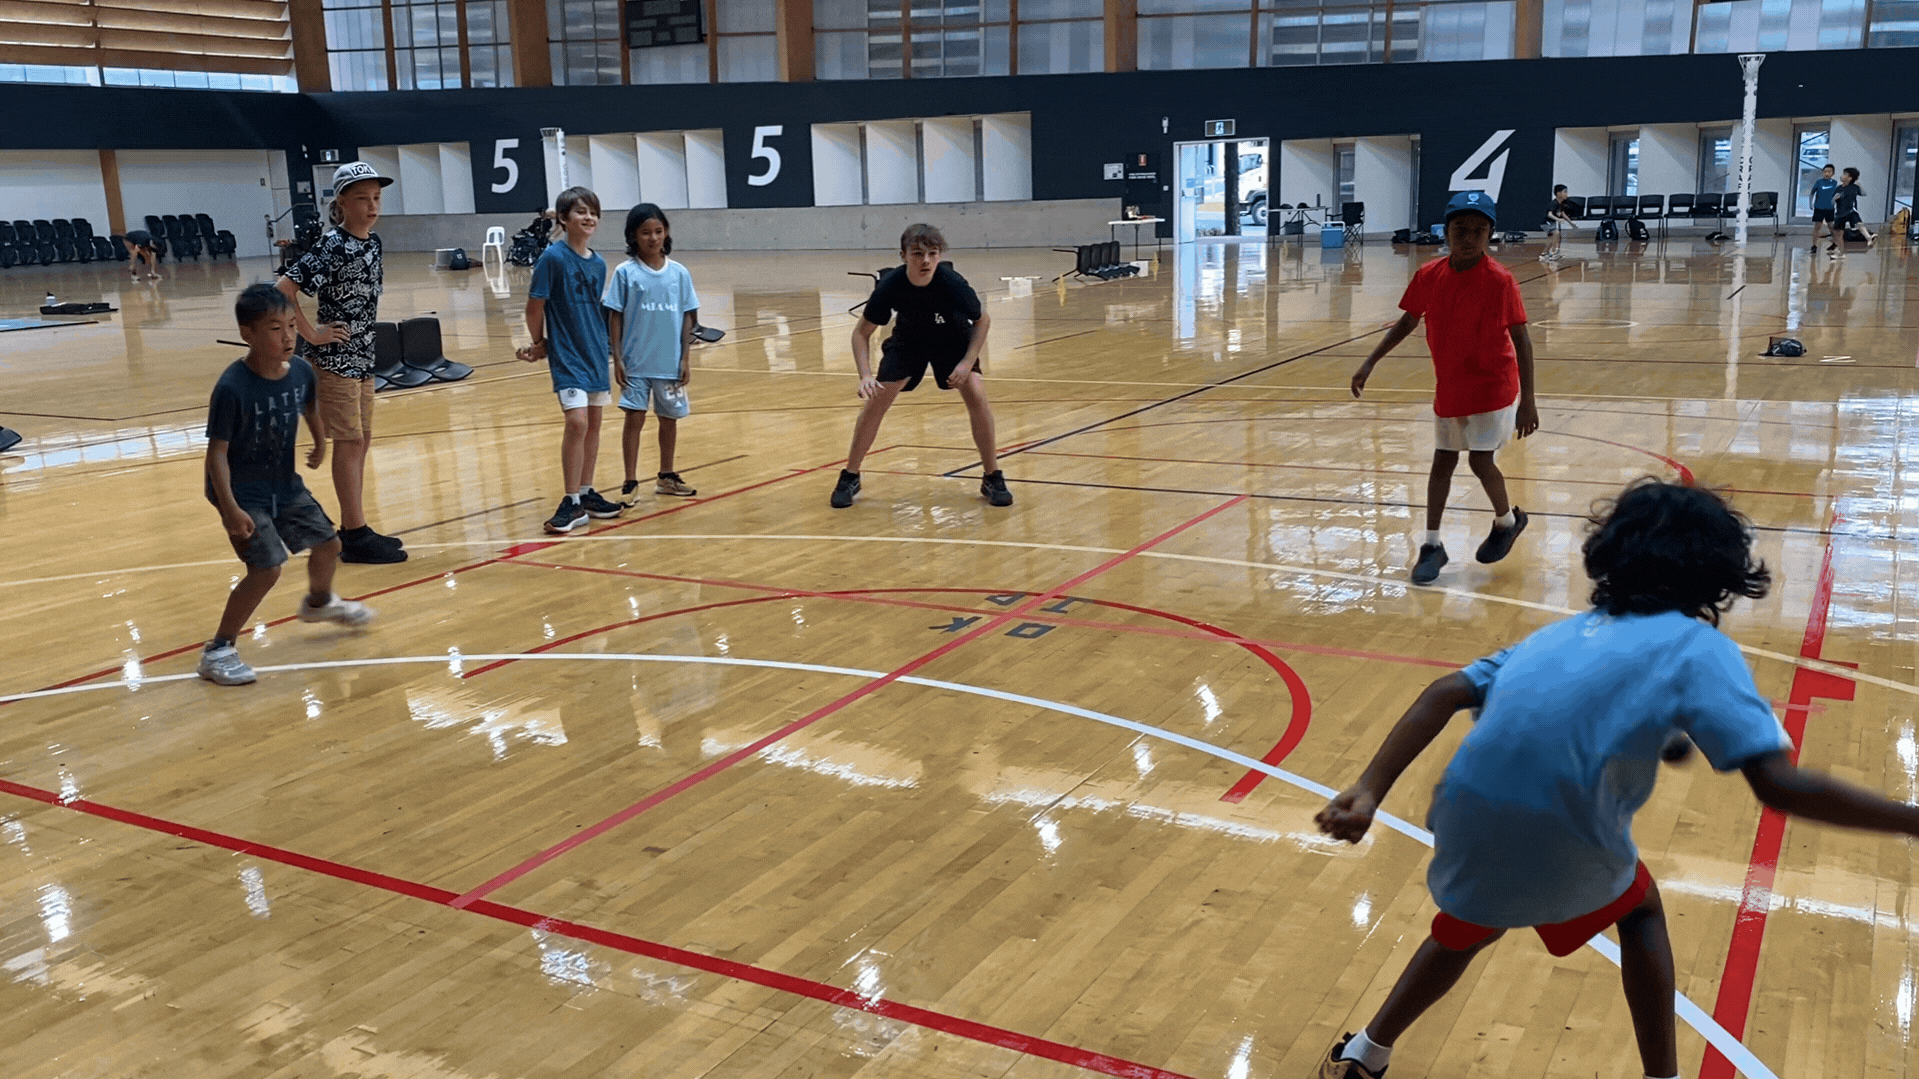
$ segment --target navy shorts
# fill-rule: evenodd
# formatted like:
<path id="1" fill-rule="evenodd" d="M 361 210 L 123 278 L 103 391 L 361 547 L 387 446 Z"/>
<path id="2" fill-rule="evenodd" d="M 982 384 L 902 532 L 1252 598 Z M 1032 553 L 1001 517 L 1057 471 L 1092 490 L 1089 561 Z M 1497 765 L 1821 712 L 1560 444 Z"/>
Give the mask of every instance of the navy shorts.
<path id="1" fill-rule="evenodd" d="M 253 519 L 255 534 L 245 541 L 228 536 L 236 553 L 250 569 L 262 570 L 276 568 L 284 564 L 291 555 L 324 544 L 336 536 L 335 526 L 303 485 L 295 491 L 274 496 L 235 493 L 240 506 Z"/>
<path id="2" fill-rule="evenodd" d="M 1834 208 L 1829 207 L 1827 208 L 1813 208 L 1811 212 L 1811 219 L 1813 223 L 1817 223 L 1821 222 L 1832 223 L 1835 218 L 1835 212 Z"/>

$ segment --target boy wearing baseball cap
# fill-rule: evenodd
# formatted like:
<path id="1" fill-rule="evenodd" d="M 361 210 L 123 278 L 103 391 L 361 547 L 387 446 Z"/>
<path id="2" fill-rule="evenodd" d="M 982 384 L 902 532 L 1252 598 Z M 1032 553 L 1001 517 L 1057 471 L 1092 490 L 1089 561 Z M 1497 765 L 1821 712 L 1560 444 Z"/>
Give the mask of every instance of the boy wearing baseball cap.
<path id="1" fill-rule="evenodd" d="M 1429 585 L 1449 559 L 1438 530 L 1458 458 L 1463 451 L 1491 501 L 1496 521 L 1475 555 L 1481 564 L 1503 560 L 1529 520 L 1525 512 L 1512 504 L 1493 456 L 1513 433 L 1524 439 L 1538 428 L 1532 353 L 1524 308 L 1514 277 L 1487 253 L 1496 221 L 1496 203 L 1482 191 L 1463 191 L 1451 198 L 1445 217 L 1449 257 L 1428 262 L 1416 271 L 1399 304 L 1404 313 L 1351 378 L 1351 393 L 1359 398 L 1376 364 L 1424 321 L 1436 376 L 1434 408 L 1436 445 L 1427 490 L 1426 520 L 1411 581 Z"/>
<path id="2" fill-rule="evenodd" d="M 379 218 L 382 190 L 394 182 L 363 161 L 354 161 L 335 169 L 329 218 L 335 227 L 295 263 L 285 269 L 277 287 L 291 299 L 299 335 L 310 345 L 305 355 L 317 372 L 317 399 L 324 427 L 335 446 L 331 467 L 341 518 L 342 561 L 352 563 L 398 563 L 408 558 L 399 539 L 375 533 L 366 520 L 363 496 L 365 468 L 372 430 L 374 346 L 373 329 L 383 285 L 382 243 L 372 228 Z M 317 295 L 319 327 L 308 321 L 297 300 L 300 292 Z"/>

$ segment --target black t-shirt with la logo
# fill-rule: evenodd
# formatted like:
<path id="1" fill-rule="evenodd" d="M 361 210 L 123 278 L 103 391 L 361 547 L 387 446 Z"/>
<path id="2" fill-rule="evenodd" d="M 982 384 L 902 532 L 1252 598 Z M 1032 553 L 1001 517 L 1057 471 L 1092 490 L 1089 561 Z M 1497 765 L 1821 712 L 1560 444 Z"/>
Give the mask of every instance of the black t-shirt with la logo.
<path id="1" fill-rule="evenodd" d="M 898 316 L 888 345 L 948 347 L 957 342 L 962 348 L 970 337 L 973 324 L 980 318 L 982 310 L 979 296 L 949 262 L 941 262 L 927 286 L 915 286 L 910 281 L 905 267 L 897 267 L 882 274 L 864 307 L 863 318 L 876 325 L 884 325 Z"/>

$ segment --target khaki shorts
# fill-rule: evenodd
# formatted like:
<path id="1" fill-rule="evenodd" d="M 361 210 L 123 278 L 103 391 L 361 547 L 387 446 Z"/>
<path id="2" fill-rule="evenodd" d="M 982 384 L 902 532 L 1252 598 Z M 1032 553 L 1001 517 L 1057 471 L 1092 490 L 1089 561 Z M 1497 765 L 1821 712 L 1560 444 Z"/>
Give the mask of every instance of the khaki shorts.
<path id="1" fill-rule="evenodd" d="M 375 383 L 371 377 L 360 379 L 346 377 L 326 370 L 317 370 L 317 396 L 320 417 L 329 439 L 337 441 L 360 441 L 371 436 Z"/>

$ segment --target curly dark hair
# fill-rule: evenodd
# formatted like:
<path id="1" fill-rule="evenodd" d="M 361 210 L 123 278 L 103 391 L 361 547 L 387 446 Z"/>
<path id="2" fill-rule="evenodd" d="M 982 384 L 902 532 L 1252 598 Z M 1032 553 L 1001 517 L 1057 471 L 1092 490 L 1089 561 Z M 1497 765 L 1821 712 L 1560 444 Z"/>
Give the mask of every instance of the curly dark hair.
<path id="1" fill-rule="evenodd" d="M 658 205 L 650 203 L 641 203 L 630 209 L 625 224 L 626 253 L 635 259 L 639 257 L 637 234 L 639 227 L 650 219 L 657 219 L 668 232 L 662 247 L 662 253 L 670 256 L 672 252 L 672 239 L 670 233 L 670 223 L 667 216 Z"/>
<path id="2" fill-rule="evenodd" d="M 1593 583 L 1591 603 L 1608 614 L 1654 614 L 1674 610 L 1716 625 L 1738 596 L 1756 599 L 1766 595 L 1772 578 L 1764 563 L 1753 558 L 1751 523 L 1712 490 L 1645 477 L 1628 485 L 1618 496 L 1595 504 L 1583 550 L 1586 571 Z"/>

